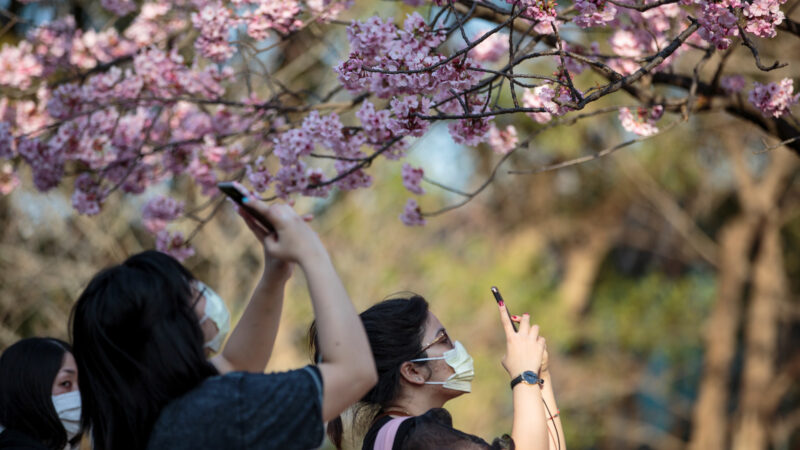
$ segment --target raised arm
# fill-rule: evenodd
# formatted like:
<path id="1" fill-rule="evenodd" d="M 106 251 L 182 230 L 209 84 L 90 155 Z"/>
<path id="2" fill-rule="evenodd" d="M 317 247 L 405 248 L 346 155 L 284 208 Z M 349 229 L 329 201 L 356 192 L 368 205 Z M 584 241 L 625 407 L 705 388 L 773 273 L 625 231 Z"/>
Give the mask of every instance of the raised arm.
<path id="1" fill-rule="evenodd" d="M 364 328 L 338 276 L 327 252 L 316 233 L 287 205 L 273 205 L 268 207 L 263 203 L 251 200 L 248 205 L 259 210 L 275 227 L 277 233 L 266 236 L 264 240 L 267 253 L 278 259 L 297 263 L 305 274 L 315 316 L 323 361 L 318 366 L 322 374 L 324 387 L 323 400 L 323 420 L 328 421 L 336 417 L 348 407 L 359 400 L 377 381 L 377 372 Z"/>
<path id="2" fill-rule="evenodd" d="M 539 385 L 531 385 L 524 383 L 519 383 L 513 389 L 513 399 L 514 409 L 512 429 L 512 436 L 516 448 L 530 450 L 544 450 L 549 448 L 546 419 L 542 402 L 543 396 L 542 390 Z M 500 315 L 506 335 L 507 351 L 502 363 L 512 379 L 526 371 L 531 371 L 539 373 L 545 348 L 545 341 L 539 334 L 539 326 L 530 324 L 529 316 L 525 313 L 519 321 L 519 330 L 515 331 L 506 311 L 505 306 L 500 304 Z"/>
<path id="3" fill-rule="evenodd" d="M 279 325 L 283 302 L 285 285 L 291 274 L 292 268 L 290 263 L 271 257 L 265 250 L 264 254 L 265 264 L 263 273 L 241 317 L 220 354 L 213 357 L 211 361 L 221 373 L 236 371 L 263 372 L 272 354 Z M 256 224 L 254 219 L 243 210 L 238 210 L 259 241 L 263 243 L 267 233 Z"/>

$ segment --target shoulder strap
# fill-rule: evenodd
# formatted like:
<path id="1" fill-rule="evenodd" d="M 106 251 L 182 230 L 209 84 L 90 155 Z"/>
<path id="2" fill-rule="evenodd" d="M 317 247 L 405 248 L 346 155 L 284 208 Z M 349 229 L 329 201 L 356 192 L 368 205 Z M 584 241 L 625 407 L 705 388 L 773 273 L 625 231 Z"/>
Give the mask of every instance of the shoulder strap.
<path id="1" fill-rule="evenodd" d="M 409 416 L 403 417 L 393 418 L 383 426 L 382 426 L 377 435 L 374 446 L 374 450 L 392 450 L 395 438 L 400 425 L 406 420 L 410 418 Z"/>

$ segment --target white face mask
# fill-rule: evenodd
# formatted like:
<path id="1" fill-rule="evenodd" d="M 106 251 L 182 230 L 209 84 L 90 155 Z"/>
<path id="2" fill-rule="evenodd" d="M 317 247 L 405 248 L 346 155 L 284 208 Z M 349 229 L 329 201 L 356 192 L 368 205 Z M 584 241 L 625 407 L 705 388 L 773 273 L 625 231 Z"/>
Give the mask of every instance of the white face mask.
<path id="1" fill-rule="evenodd" d="M 454 374 L 449 377 L 446 381 L 440 382 L 425 382 L 425 384 L 436 384 L 443 385 L 444 388 L 465 392 L 471 392 L 471 382 L 474 378 L 473 358 L 467 352 L 463 345 L 458 340 L 454 344 L 454 348 L 445 352 L 439 357 L 422 358 L 411 360 L 411 362 L 418 362 L 436 360 L 443 360 L 454 370 Z"/>
<path id="2" fill-rule="evenodd" d="M 76 390 L 68 393 L 52 396 L 52 402 L 59 418 L 66 431 L 68 440 L 72 439 L 80 432 L 81 408 L 81 403 L 80 392 Z"/>
<path id="3" fill-rule="evenodd" d="M 214 353 L 218 353 L 227 334 L 230 330 L 230 314 L 223 300 L 217 293 L 200 281 L 196 281 L 197 287 L 203 294 L 205 298 L 205 304 L 204 315 L 199 321 L 200 324 L 209 319 L 215 324 L 218 330 L 217 334 L 210 340 L 205 343 L 205 347 L 210 348 Z"/>

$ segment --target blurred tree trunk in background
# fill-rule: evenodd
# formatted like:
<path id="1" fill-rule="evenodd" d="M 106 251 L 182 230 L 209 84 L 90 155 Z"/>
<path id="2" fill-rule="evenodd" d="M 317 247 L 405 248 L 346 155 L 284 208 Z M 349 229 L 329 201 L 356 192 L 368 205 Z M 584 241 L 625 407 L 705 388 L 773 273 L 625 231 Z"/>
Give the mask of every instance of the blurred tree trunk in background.
<path id="1" fill-rule="evenodd" d="M 753 294 L 746 324 L 747 354 L 744 383 L 741 394 L 740 419 L 737 424 L 734 442 L 739 449 L 757 449 L 765 447 L 766 431 L 759 410 L 759 400 L 774 371 L 777 323 L 773 318 L 780 290 L 785 290 L 778 223 L 776 218 L 777 206 L 797 168 L 797 158 L 783 149 L 774 151 L 763 176 L 758 180 L 745 160 L 746 149 L 737 137 L 728 135 L 723 141 L 732 161 L 737 183 L 737 194 L 740 204 L 740 213 L 722 228 L 719 239 L 720 259 L 717 283 L 717 297 L 705 330 L 705 346 L 704 369 L 699 389 L 699 395 L 693 411 L 692 434 L 689 448 L 695 450 L 721 450 L 730 446 L 726 438 L 731 432 L 728 415 L 731 367 L 737 348 L 737 334 L 741 322 L 743 297 L 749 280 L 753 282 Z"/>

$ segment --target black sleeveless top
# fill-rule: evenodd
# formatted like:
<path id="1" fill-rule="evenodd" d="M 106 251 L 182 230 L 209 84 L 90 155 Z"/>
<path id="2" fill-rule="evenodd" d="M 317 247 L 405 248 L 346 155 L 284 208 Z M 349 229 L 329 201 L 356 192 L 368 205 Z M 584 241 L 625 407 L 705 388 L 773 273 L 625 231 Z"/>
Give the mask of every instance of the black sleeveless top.
<path id="1" fill-rule="evenodd" d="M 513 440 L 507 435 L 496 439 L 490 444 L 479 437 L 462 432 L 452 427 L 452 418 L 448 411 L 442 408 L 434 408 L 422 415 L 409 418 L 400 424 L 393 445 L 392 450 L 514 450 Z M 393 418 L 389 416 L 383 416 L 374 422 L 364 438 L 362 450 L 373 450 L 379 430 Z"/>

